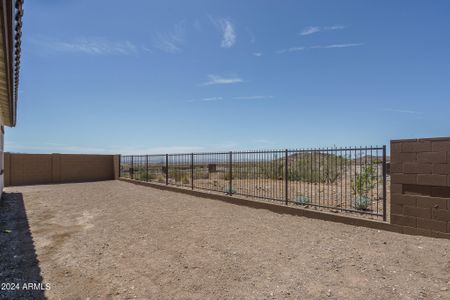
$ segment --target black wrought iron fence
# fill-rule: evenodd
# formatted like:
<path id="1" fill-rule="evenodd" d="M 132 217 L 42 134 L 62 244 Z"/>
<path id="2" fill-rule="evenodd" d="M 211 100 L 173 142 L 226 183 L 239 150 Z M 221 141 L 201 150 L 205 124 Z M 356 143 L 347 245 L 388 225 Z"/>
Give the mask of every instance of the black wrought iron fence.
<path id="1" fill-rule="evenodd" d="M 178 154 L 140 155 L 122 155 L 120 162 L 120 176 L 136 180 L 223 193 L 283 202 L 287 205 L 292 205 L 372 216 L 386 220 L 386 146 L 380 147 L 359 147 L 289 150 L 243 151 Z"/>

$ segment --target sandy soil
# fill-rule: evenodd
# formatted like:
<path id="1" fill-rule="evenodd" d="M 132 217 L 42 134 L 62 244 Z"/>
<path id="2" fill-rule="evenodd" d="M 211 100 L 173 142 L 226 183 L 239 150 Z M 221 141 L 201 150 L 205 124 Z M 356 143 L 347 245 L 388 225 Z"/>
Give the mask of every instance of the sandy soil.
<path id="1" fill-rule="evenodd" d="M 282 214 L 145 187 L 117 181 L 7 188 L 8 194 L 0 207 L 0 282 L 38 280 L 51 286 L 44 295 L 51 299 L 117 298 L 180 299 L 279 299 L 284 298 L 307 299 L 440 299 L 450 299 L 450 240 L 411 236 Z M 0 291 L 3 298 L 30 295 L 23 291 Z M 44 294 L 37 292 L 30 292 L 36 299 Z M 35 246 L 26 239 L 29 232 Z"/>

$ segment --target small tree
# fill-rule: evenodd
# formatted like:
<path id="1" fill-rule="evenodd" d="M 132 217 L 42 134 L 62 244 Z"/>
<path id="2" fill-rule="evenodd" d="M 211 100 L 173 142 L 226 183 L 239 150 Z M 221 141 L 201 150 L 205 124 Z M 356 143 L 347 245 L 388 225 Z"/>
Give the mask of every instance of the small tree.
<path id="1" fill-rule="evenodd" d="M 370 163 L 370 164 L 363 166 L 361 172 L 357 174 L 354 180 L 352 180 L 352 190 L 355 195 L 355 201 L 354 206 L 358 209 L 364 210 L 368 208 L 372 200 L 366 195 L 376 186 L 377 181 L 376 170 L 376 163 Z"/>

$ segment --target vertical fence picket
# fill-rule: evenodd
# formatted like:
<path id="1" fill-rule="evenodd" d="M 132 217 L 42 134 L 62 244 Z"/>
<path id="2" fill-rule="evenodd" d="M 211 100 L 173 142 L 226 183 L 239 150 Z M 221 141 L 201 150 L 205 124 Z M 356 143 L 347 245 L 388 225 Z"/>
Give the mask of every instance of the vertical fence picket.
<path id="1" fill-rule="evenodd" d="M 134 159 L 132 155 L 131 158 L 131 170 L 130 175 L 131 179 L 134 179 Z"/>
<path id="2" fill-rule="evenodd" d="M 383 204 L 383 221 L 386 221 L 387 217 L 386 219 L 387 211 L 386 213 L 387 207 L 386 208 L 387 195 L 387 189 L 386 184 L 387 186 L 387 179 L 386 181 L 387 176 L 386 159 L 386 145 L 383 145 L 383 160 L 382 164 L 383 172 L 383 200 L 382 198 Z"/>
<path id="3" fill-rule="evenodd" d="M 232 151 L 230 151 L 229 154 L 229 194 L 232 195 L 233 193 L 232 182 L 233 184 L 232 180 L 233 176 L 232 163 Z"/>
<path id="4" fill-rule="evenodd" d="M 194 187 L 194 155 L 195 154 L 191 153 L 191 188 L 193 191 Z"/>
<path id="5" fill-rule="evenodd" d="M 285 153 L 285 175 L 284 173 L 285 181 L 285 204 L 288 205 L 289 194 L 288 196 L 289 189 L 288 186 L 289 186 L 288 177 L 289 172 L 288 167 L 288 151 L 286 148 Z"/>
<path id="6" fill-rule="evenodd" d="M 146 155 L 146 180 L 148 183 L 149 179 L 149 157 L 150 156 Z"/>
<path id="7" fill-rule="evenodd" d="M 169 183 L 169 171 L 168 164 L 169 166 L 168 161 L 168 154 L 166 154 L 165 167 L 165 176 L 166 174 L 165 180 L 167 186 Z"/>

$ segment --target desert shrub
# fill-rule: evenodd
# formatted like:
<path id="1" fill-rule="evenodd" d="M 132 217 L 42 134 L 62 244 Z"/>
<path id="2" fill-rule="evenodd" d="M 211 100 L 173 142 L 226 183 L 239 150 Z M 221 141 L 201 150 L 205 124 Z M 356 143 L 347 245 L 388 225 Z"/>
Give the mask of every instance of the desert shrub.
<path id="1" fill-rule="evenodd" d="M 266 162 L 259 167 L 259 172 L 263 177 L 267 179 L 280 180 L 284 178 L 284 166 L 283 162 L 279 161 L 272 161 L 270 162 Z"/>
<path id="2" fill-rule="evenodd" d="M 377 185 L 376 164 L 372 163 L 367 165 L 363 166 L 360 173 L 356 174 L 355 179 L 352 180 L 351 185 L 352 190 L 355 195 L 354 207 L 363 210 L 368 208 L 371 202 L 370 198 L 366 195 Z"/>
<path id="3" fill-rule="evenodd" d="M 228 181 L 229 179 L 230 181 L 230 172 L 226 171 L 228 172 L 223 173 L 223 176 L 224 180 Z M 238 179 L 238 176 L 235 171 L 231 176 L 232 179 Z"/>
<path id="4" fill-rule="evenodd" d="M 365 195 L 376 186 L 377 180 L 376 169 L 376 165 L 372 163 L 362 167 L 360 173 L 356 174 L 355 179 L 352 180 L 352 190 L 355 195 L 359 195 L 360 196 Z"/>
<path id="5" fill-rule="evenodd" d="M 139 172 L 134 174 L 134 178 L 143 181 L 150 181 L 156 178 L 155 174 L 149 173 L 147 175 L 147 171 L 145 170 L 140 170 Z"/>
<path id="6" fill-rule="evenodd" d="M 183 179 L 186 177 L 189 181 L 190 179 L 191 173 L 190 173 L 191 171 L 187 169 L 183 169 L 179 168 L 179 169 L 172 168 L 171 170 L 169 167 L 169 178 L 174 179 L 176 183 L 177 182 L 183 182 Z"/>
<path id="7" fill-rule="evenodd" d="M 345 165 L 345 159 L 342 157 L 330 154 L 324 154 L 320 153 L 315 155 L 307 154 L 298 157 L 294 160 L 289 161 L 288 172 L 288 179 L 294 181 L 302 181 L 312 183 L 323 183 L 332 184 L 340 177 Z"/>
<path id="8" fill-rule="evenodd" d="M 197 179 L 209 179 L 209 172 L 207 168 L 194 168 L 194 178 Z"/>
<path id="9" fill-rule="evenodd" d="M 301 195 L 300 195 L 296 197 L 295 196 L 294 203 L 301 205 L 306 205 L 310 204 L 310 200 L 307 196 Z"/>
<path id="10" fill-rule="evenodd" d="M 357 196 L 354 201 L 354 206 L 355 208 L 360 210 L 364 210 L 368 209 L 371 203 L 371 199 L 369 197 L 365 196 Z"/>
<path id="11" fill-rule="evenodd" d="M 234 188 L 230 187 L 226 187 L 225 186 L 224 191 L 226 194 L 232 194 L 230 195 L 237 193 L 237 192 Z"/>
<path id="12" fill-rule="evenodd" d="M 189 184 L 190 182 L 190 178 L 188 176 L 184 175 L 183 177 L 182 175 L 182 180 L 181 180 L 183 184 Z"/>

